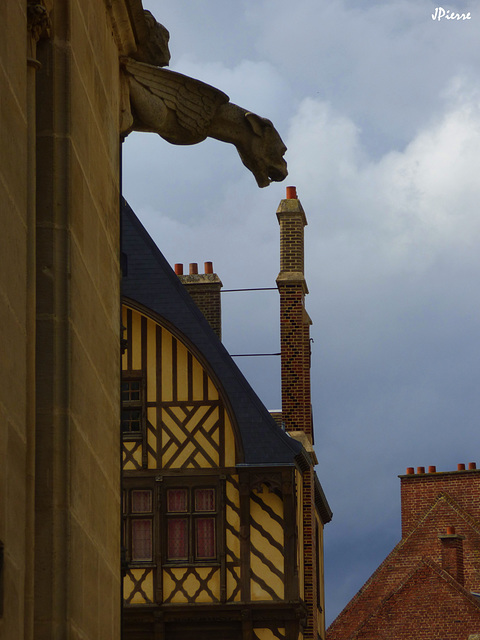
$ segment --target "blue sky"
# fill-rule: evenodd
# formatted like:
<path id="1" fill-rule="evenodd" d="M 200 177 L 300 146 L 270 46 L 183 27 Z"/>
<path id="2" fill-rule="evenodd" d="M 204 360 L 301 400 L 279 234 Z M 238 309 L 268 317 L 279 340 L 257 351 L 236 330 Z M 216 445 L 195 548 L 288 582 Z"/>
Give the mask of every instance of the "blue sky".
<path id="1" fill-rule="evenodd" d="M 480 208 L 480 39 L 480 4 L 466 0 L 444 8 L 472 14 L 470 21 L 431 20 L 437 3 L 427 1 L 309 0 L 177 1 L 144 0 L 144 5 L 170 30 L 171 68 L 221 88 L 233 102 L 272 120 L 287 144 L 288 179 L 260 190 L 240 161 L 234 146 L 210 140 L 193 147 L 174 147 L 153 134 L 131 134 L 123 145 L 124 194 L 171 264 L 212 261 L 226 288 L 274 286 L 279 267 L 278 226 L 275 213 L 287 185 L 295 185 L 309 222 L 305 230 L 306 247 L 307 309 L 313 321 L 312 388 L 319 476 L 335 516 L 325 531 L 327 618 L 331 622 L 400 538 L 399 476 L 409 466 L 436 465 L 438 470 L 454 470 L 459 462 L 477 461 L 480 363 Z M 224 343 L 232 353 L 278 352 L 278 297 L 275 292 L 223 294 Z M 279 408 L 279 364 L 277 358 L 242 358 L 237 361 L 268 408 Z"/>

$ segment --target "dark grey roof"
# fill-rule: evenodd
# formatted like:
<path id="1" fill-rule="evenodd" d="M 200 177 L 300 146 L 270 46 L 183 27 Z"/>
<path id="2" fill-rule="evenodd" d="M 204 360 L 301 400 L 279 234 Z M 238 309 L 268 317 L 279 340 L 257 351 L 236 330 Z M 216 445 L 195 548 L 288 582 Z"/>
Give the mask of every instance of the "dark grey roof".
<path id="1" fill-rule="evenodd" d="M 122 295 L 148 308 L 173 325 L 192 343 L 208 363 L 222 386 L 237 421 L 244 453 L 243 463 L 251 465 L 272 464 L 292 464 L 297 456 L 302 456 L 303 446 L 281 430 L 253 390 L 172 269 L 128 204 L 122 201 L 122 260 L 124 264 L 124 276 L 122 280 Z"/>

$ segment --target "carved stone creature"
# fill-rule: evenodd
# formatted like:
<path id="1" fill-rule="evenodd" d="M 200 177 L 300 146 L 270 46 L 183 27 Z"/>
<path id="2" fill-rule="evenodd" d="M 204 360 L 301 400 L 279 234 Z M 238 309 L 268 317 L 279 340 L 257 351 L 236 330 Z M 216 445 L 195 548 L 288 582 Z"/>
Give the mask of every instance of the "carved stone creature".
<path id="1" fill-rule="evenodd" d="M 127 133 L 132 130 L 155 132 L 170 143 L 181 145 L 197 144 L 208 136 L 235 145 L 243 163 L 255 176 L 258 186 L 265 187 L 272 181 L 282 181 L 287 175 L 287 166 L 283 157 L 286 147 L 270 121 L 229 102 L 229 97 L 221 91 L 205 83 L 172 71 L 127 58 L 121 61 L 128 80 L 131 112 L 130 125 Z"/>
<path id="2" fill-rule="evenodd" d="M 153 65 L 162 67 L 169 65 L 170 57 L 169 44 L 169 32 L 164 26 L 157 21 L 150 11 L 144 9 L 144 32 L 138 44 L 136 52 L 132 56 L 135 60 Z"/>

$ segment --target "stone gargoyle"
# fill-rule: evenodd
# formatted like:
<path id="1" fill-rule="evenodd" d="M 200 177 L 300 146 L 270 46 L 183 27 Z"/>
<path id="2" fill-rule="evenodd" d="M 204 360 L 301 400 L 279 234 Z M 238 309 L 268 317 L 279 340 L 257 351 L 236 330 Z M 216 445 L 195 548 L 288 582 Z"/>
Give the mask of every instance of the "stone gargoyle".
<path id="1" fill-rule="evenodd" d="M 259 116 L 230 102 L 228 96 L 220 90 L 193 78 L 162 68 L 169 61 L 168 44 L 168 33 L 164 27 L 155 21 L 150 13 L 152 40 L 156 37 L 158 55 L 140 53 L 133 58 L 123 58 L 121 62 L 128 85 L 129 110 L 125 135 L 132 131 L 155 132 L 172 144 L 189 145 L 198 143 L 209 137 L 234 144 L 244 165 L 253 173 L 259 187 L 268 186 L 271 181 L 283 181 L 287 175 L 287 166 L 283 157 L 286 147 L 270 120 Z"/>

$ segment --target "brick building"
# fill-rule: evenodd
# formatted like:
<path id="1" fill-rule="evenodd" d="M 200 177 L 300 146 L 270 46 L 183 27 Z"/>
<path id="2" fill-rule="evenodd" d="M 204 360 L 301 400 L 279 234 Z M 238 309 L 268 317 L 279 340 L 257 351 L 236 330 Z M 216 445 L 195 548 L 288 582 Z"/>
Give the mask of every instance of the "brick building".
<path id="1" fill-rule="evenodd" d="M 367 639 L 372 640 L 420 640 L 425 639 L 466 640 L 480 631 L 480 471 L 473 462 L 467 468 L 461 463 L 454 472 L 437 472 L 435 467 L 423 468 L 408 468 L 406 474 L 401 477 L 402 539 L 327 630 L 327 640 Z"/>
<path id="2" fill-rule="evenodd" d="M 173 271 L 126 203 L 122 210 L 123 292 L 123 322 L 126 347 L 122 359 L 122 422 L 125 570 L 124 581 L 124 640 L 186 640 L 194 637 L 207 640 L 317 640 L 325 637 L 323 575 L 323 528 L 332 515 L 314 468 L 315 462 L 310 404 L 310 361 L 309 319 L 304 307 L 305 281 L 303 274 L 303 227 L 306 217 L 294 190 L 289 188 L 289 197 L 280 203 L 281 270 L 277 281 L 284 310 L 281 314 L 282 386 L 285 411 L 272 414 L 267 411 L 221 343 L 220 300 L 221 281 L 207 262 L 203 275 L 193 263 L 185 276 L 181 264 Z"/>

